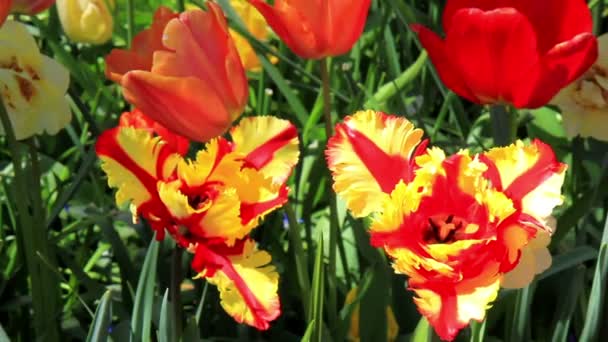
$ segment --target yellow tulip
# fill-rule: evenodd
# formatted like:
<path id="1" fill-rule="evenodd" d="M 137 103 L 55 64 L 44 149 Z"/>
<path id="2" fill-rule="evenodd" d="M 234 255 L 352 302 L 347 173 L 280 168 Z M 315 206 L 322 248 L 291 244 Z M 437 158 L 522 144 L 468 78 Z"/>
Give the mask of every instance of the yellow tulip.
<path id="1" fill-rule="evenodd" d="M 112 37 L 113 25 L 113 18 L 110 9 L 114 5 L 112 0 L 58 0 L 56 2 L 60 20 L 65 33 L 71 40 L 82 43 L 101 44 L 105 43 Z"/>
<path id="2" fill-rule="evenodd" d="M 596 63 L 579 79 L 564 89 L 552 100 L 552 104 L 556 105 L 561 108 L 563 121 L 568 135 L 572 137 L 578 135 L 585 137 L 593 137 L 600 140 L 608 141 L 608 130 L 605 128 L 608 123 L 608 34 L 604 34 L 598 38 L 599 48 L 599 57 Z"/>
<path id="3" fill-rule="evenodd" d="M 230 3 L 232 7 L 239 16 L 252 36 L 261 41 L 266 41 L 270 31 L 265 19 L 256 9 L 245 0 L 231 0 Z M 230 32 L 244 67 L 249 71 L 259 71 L 261 67 L 261 63 L 255 51 L 246 38 L 242 36 L 230 28 Z M 271 63 L 276 63 L 276 58 L 271 58 Z"/>
<path id="4" fill-rule="evenodd" d="M 55 134 L 69 123 L 71 116 L 70 108 L 65 96 L 69 83 L 69 73 L 67 69 L 52 59 L 41 54 L 35 41 L 23 24 L 8 20 L 0 29 L 0 94 L 14 130 L 17 139 L 25 139 L 33 135 L 45 132 Z M 3 129 L 0 125 L 0 134 L 5 134 Z"/>

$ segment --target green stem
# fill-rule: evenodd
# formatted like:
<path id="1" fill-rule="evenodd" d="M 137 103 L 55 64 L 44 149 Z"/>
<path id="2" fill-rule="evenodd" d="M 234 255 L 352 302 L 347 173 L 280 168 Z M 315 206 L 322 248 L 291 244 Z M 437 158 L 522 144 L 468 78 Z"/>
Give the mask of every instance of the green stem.
<path id="1" fill-rule="evenodd" d="M 135 28 L 134 17 L 135 8 L 134 1 L 136 0 L 127 0 L 127 41 L 128 47 L 132 47 L 131 46 L 135 33 L 134 32 Z"/>
<path id="2" fill-rule="evenodd" d="M 171 277 L 169 299 L 173 304 L 175 328 L 174 331 L 175 336 L 173 336 L 175 341 L 179 341 L 181 336 L 180 336 L 182 329 L 182 314 L 181 291 L 181 284 L 183 279 L 182 266 L 183 249 L 176 245 L 172 252 Z"/>
<path id="3" fill-rule="evenodd" d="M 11 122 L 1 97 L 0 98 L 0 120 L 3 126 L 11 154 L 14 172 L 15 189 L 14 193 L 18 217 L 18 226 L 14 228 L 22 238 L 19 244 L 25 256 L 27 267 L 30 277 L 32 304 L 34 312 L 34 327 L 37 338 L 52 341 L 59 341 L 59 333 L 56 315 L 59 314 L 58 308 L 59 300 L 59 285 L 56 279 L 47 268 L 42 265 L 41 260 L 37 253 L 45 257 L 46 261 L 53 260 L 49 258 L 46 231 L 34 232 L 35 227 L 44 227 L 44 219 L 40 199 L 40 179 L 37 154 L 31 153 L 36 160 L 31 170 L 28 165 L 22 165 L 23 156 L 13 130 Z M 35 187 L 28 186 L 26 177 L 29 173 L 31 180 Z M 35 174 L 30 174 L 32 170 Z"/>
<path id="4" fill-rule="evenodd" d="M 178 12 L 183 12 L 185 9 L 185 1 L 183 0 L 177 0 L 177 8 Z"/>
<path id="5" fill-rule="evenodd" d="M 296 263 L 296 272 L 300 289 L 302 292 L 302 299 L 304 310 L 308 315 L 309 312 L 310 288 L 310 280 L 307 262 L 306 259 L 303 248 L 303 242 L 301 236 L 301 226 L 298 224 L 294 210 L 290 202 L 288 202 L 284 208 L 289 224 L 289 235 L 291 246 L 293 250 L 295 263 Z M 307 320 L 311 320 L 309 316 Z"/>
<path id="6" fill-rule="evenodd" d="M 518 119 L 516 110 L 505 105 L 501 104 L 495 104 L 490 107 L 490 114 L 494 140 L 494 144 L 497 146 L 506 146 L 514 142 L 517 136 Z"/>
<path id="7" fill-rule="evenodd" d="M 329 241 L 328 246 L 329 250 L 328 273 L 328 307 L 327 305 L 330 331 L 337 331 L 334 329 L 337 325 L 337 296 L 336 289 L 337 285 L 336 270 L 336 250 L 339 228 L 339 222 L 337 214 L 337 202 L 335 194 L 332 189 L 331 184 L 331 174 L 328 173 L 329 180 L 328 185 L 328 193 L 330 205 L 330 222 Z M 333 126 L 331 114 L 330 74 L 328 65 L 327 58 L 320 59 L 320 65 L 322 81 L 323 108 L 326 137 L 328 141 L 333 136 Z"/>

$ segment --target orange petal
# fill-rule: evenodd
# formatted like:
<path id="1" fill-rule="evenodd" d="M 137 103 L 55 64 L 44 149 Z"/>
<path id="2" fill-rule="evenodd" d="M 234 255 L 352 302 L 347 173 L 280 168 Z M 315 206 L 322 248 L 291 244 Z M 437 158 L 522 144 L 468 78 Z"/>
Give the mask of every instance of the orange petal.
<path id="1" fill-rule="evenodd" d="M 356 217 L 366 216 L 372 212 L 379 210 L 382 198 L 393 190 L 399 181 L 409 182 L 413 178 L 414 172 L 414 158 L 426 145 L 420 144 L 423 131 L 415 128 L 407 119 L 372 111 L 362 111 L 346 118 L 343 123 L 336 125 L 336 135 L 329 140 L 326 155 L 328 166 L 332 172 L 334 183 L 334 190 L 345 199 L 348 207 Z"/>
<path id="2" fill-rule="evenodd" d="M 278 292 L 278 281 L 279 276 L 274 266 L 270 265 L 271 257 L 267 252 L 258 250 L 253 240 L 247 240 L 232 248 L 217 248 L 200 244 L 197 248 L 193 262 L 193 268 L 198 272 L 200 277 L 206 277 L 209 283 L 216 285 L 220 293 L 221 304 L 225 311 L 238 322 L 247 324 L 261 330 L 269 329 L 269 322 L 277 318 L 281 314 Z"/>
<path id="3" fill-rule="evenodd" d="M 141 70 L 150 71 L 152 67 L 153 55 L 155 51 L 165 50 L 162 41 L 163 31 L 168 22 L 179 15 L 168 8 L 161 5 L 155 12 L 153 22 L 150 28 L 143 30 L 134 37 L 131 48 L 127 50 L 121 49 L 113 49 L 106 58 L 106 77 L 116 82 L 120 82 L 121 78 L 128 72 L 134 70 Z"/>
<path id="4" fill-rule="evenodd" d="M 230 116 L 216 92 L 205 83 L 194 77 L 169 77 L 142 71 L 132 71 L 125 76 L 122 83 L 124 95 L 127 101 L 139 108 L 151 118 L 172 131 L 195 141 L 206 141 L 222 134 L 229 128 L 231 121 Z"/>
<path id="5" fill-rule="evenodd" d="M 231 129 L 230 133 L 234 144 L 235 152 L 239 153 L 244 155 L 245 166 L 253 168 L 261 172 L 264 176 L 272 178 L 277 183 L 284 183 L 290 175 L 293 168 L 298 163 L 299 153 L 299 143 L 297 130 L 295 126 L 288 121 L 269 116 L 248 117 L 240 121 L 239 125 Z"/>

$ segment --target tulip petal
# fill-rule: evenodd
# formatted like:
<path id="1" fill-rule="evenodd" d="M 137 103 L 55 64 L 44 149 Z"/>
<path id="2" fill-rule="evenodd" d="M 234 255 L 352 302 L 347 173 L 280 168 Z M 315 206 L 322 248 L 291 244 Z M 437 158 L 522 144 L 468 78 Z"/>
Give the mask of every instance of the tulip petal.
<path id="1" fill-rule="evenodd" d="M 283 0 L 276 1 L 274 8 L 263 0 L 249 0 L 250 3 L 257 8 L 260 13 L 265 17 L 268 23 L 285 44 L 295 53 L 301 57 L 306 58 L 319 58 L 323 56 L 322 46 L 315 35 L 314 30 L 308 22 L 298 10 L 287 1 Z"/>
<path id="2" fill-rule="evenodd" d="M 534 29 L 526 17 L 512 8 L 503 8 L 485 12 L 478 9 L 463 9 L 455 13 L 452 24 L 446 38 L 446 50 L 455 54 L 451 57 L 454 66 L 461 74 L 469 89 L 474 90 L 475 97 L 483 104 L 501 101 L 513 102 L 513 86 L 524 77 L 537 63 L 539 59 Z M 435 63 L 444 63 L 442 60 Z"/>
<path id="3" fill-rule="evenodd" d="M 130 112 L 124 112 L 121 116 L 119 122 L 119 126 L 124 127 L 132 127 L 141 129 L 145 129 L 160 136 L 175 152 L 183 156 L 188 152 L 189 146 L 189 141 L 185 138 L 168 130 L 168 129 L 147 117 L 144 113 L 137 109 Z"/>
<path id="4" fill-rule="evenodd" d="M 552 260 L 551 255 L 547 247 L 550 242 L 550 233 L 540 230 L 535 233 L 536 234 L 536 236 L 522 249 L 522 253 L 516 268 L 505 274 L 501 286 L 504 288 L 516 289 L 517 288 L 522 288 L 530 284 L 534 278 L 534 276 L 543 272 L 550 267 Z"/>
<path id="5" fill-rule="evenodd" d="M 540 1 L 518 0 L 449 0 L 443 12 L 443 31 L 448 32 L 456 21 L 453 16 L 461 9 L 476 8 L 485 11 L 489 11 L 500 8 L 510 7 L 525 15 L 534 27 L 535 35 L 538 40 L 540 53 L 544 54 L 558 44 L 569 40 L 582 32 L 592 32 L 593 26 L 591 13 L 585 1 L 579 0 L 554 0 L 549 4 Z"/>
<path id="6" fill-rule="evenodd" d="M 414 176 L 414 157 L 426 147 L 425 143 L 420 144 L 423 132 L 416 128 L 406 119 L 371 111 L 362 111 L 346 118 L 343 123 L 336 125 L 336 135 L 329 140 L 326 152 L 327 163 L 332 173 L 335 191 L 346 200 L 348 207 L 356 217 L 362 217 L 380 209 L 382 201 L 395 187 L 401 180 L 408 181 Z"/>
<path id="7" fill-rule="evenodd" d="M 555 155 L 550 146 L 538 140 L 534 140 L 532 144 L 526 146 L 520 141 L 507 147 L 494 148 L 479 157 L 488 166 L 490 177 L 496 188 L 504 192 L 524 214 L 528 216 L 543 227 L 547 227 L 546 221 L 554 207 L 562 203 L 561 190 L 567 165 L 558 162 Z"/>
<path id="8" fill-rule="evenodd" d="M 230 125 L 231 120 L 230 115 L 217 95 L 215 90 L 205 83 L 194 77 L 169 77 L 142 71 L 131 71 L 123 77 L 123 92 L 126 99 L 135 106 L 139 108 L 151 118 L 169 129 L 195 141 L 206 141 L 224 133 Z"/>
<path id="9" fill-rule="evenodd" d="M 412 287 L 417 296 L 414 300 L 421 314 L 426 317 L 441 339 L 449 341 L 453 340 L 461 329 L 468 325 L 471 320 L 475 320 L 481 322 L 485 317 L 486 308 L 496 299 L 500 285 L 500 279 L 496 279 L 486 284 L 481 284 L 469 290 L 460 292 L 458 287 L 450 288 L 450 285 L 443 286 L 437 285 L 432 288 L 420 287 Z"/>
<path id="10" fill-rule="evenodd" d="M 479 102 L 479 101 L 468 87 L 460 73 L 459 69 L 454 67 L 452 60 L 448 55 L 446 44 L 436 33 L 421 25 L 411 25 L 413 31 L 417 33 L 422 44 L 427 51 L 439 75 L 448 88 L 455 92 L 459 95 L 473 102 Z"/>
<path id="11" fill-rule="evenodd" d="M 179 15 L 166 7 L 161 6 L 155 11 L 153 22 L 150 28 L 143 30 L 134 37 L 131 49 L 127 50 L 117 49 L 113 49 L 110 54 L 106 57 L 106 77 L 116 82 L 120 82 L 123 75 L 132 70 L 139 70 L 150 71 L 152 67 L 153 56 L 153 52 L 165 49 L 162 42 L 163 31 L 168 22 Z"/>
<path id="12" fill-rule="evenodd" d="M 547 52 L 535 67 L 530 70 L 526 78 L 523 79 L 514 87 L 515 91 L 513 101 L 514 105 L 519 108 L 537 108 L 546 104 L 564 87 L 579 77 L 593 65 L 598 57 L 598 46 L 597 39 L 590 33 L 582 33 L 568 41 L 557 45 Z"/>
<path id="13" fill-rule="evenodd" d="M 221 304 L 225 311 L 238 322 L 250 325 L 260 330 L 265 330 L 269 328 L 269 322 L 277 318 L 280 314 L 280 303 L 278 295 L 278 280 L 279 276 L 274 266 L 270 265 L 271 257 L 267 252 L 258 250 L 253 241 L 246 240 L 241 252 L 229 255 L 216 253 L 213 249 L 201 244 L 197 248 L 193 263 L 193 268 L 201 272 L 199 276 L 206 277 L 209 283 L 217 286 L 220 292 Z M 210 265 L 215 269 L 211 272 L 205 269 Z"/>
<path id="14" fill-rule="evenodd" d="M 329 8 L 328 19 L 327 23 L 328 37 L 327 53 L 332 56 L 338 56 L 349 52 L 352 48 L 363 32 L 371 3 L 371 0 L 360 0 L 356 1 L 348 0 L 341 0 L 339 1 L 327 1 Z"/>
<path id="15" fill-rule="evenodd" d="M 283 184 L 290 175 L 293 168 L 297 163 L 299 156 L 299 143 L 297 130 L 295 126 L 288 121 L 269 116 L 258 116 L 242 119 L 238 126 L 232 128 L 230 132 L 234 145 L 234 152 L 244 155 L 245 167 L 253 168 L 261 172 L 264 176 L 272 178 L 277 183 Z"/>
<path id="16" fill-rule="evenodd" d="M 247 102 L 248 94 L 248 86 L 246 76 L 236 49 L 231 39 L 223 13 L 217 4 L 209 2 L 207 11 L 197 10 L 186 11 L 177 18 L 170 21 L 165 28 L 163 36 L 164 47 L 172 51 L 164 53 L 173 57 L 160 60 L 155 55 L 152 72 L 165 76 L 182 77 L 190 76 L 198 78 L 209 89 L 215 89 L 216 95 L 226 107 L 232 119 L 236 119 L 241 113 Z"/>

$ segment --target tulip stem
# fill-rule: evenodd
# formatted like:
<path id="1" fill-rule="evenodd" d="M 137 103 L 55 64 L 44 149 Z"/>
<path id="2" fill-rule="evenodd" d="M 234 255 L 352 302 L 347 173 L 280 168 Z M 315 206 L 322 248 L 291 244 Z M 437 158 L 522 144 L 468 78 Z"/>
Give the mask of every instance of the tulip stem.
<path id="1" fill-rule="evenodd" d="M 330 172 L 328 175 L 328 193 L 330 205 L 330 222 L 329 241 L 328 245 L 329 249 L 328 272 L 328 314 L 330 330 L 334 332 L 337 325 L 337 300 L 336 285 L 337 281 L 336 276 L 336 247 L 338 238 L 339 222 L 337 214 L 337 203 L 336 196 L 331 186 L 332 181 Z M 333 126 L 331 114 L 330 72 L 327 58 L 320 59 L 320 64 L 322 83 L 323 105 L 326 137 L 328 141 L 333 136 Z M 348 268 L 344 268 L 345 273 L 348 273 Z"/>
<path id="2" fill-rule="evenodd" d="M 134 17 L 135 13 L 135 9 L 134 0 L 127 0 L 127 44 L 129 48 L 131 47 L 134 35 L 135 26 Z"/>
<path id="3" fill-rule="evenodd" d="M 51 262 L 55 259 L 50 254 L 46 230 L 39 232 L 35 231 L 36 226 L 40 229 L 44 227 L 44 212 L 42 208 L 40 186 L 40 172 L 37 153 L 34 148 L 30 149 L 31 155 L 35 160 L 32 165 L 23 162 L 23 156 L 1 96 L 0 99 L 0 120 L 3 126 L 9 148 L 13 165 L 14 179 L 13 191 L 14 201 L 17 211 L 18 225 L 15 229 L 20 248 L 25 256 L 27 268 L 30 276 L 30 287 L 34 317 L 34 330 L 38 338 L 51 341 L 58 341 L 60 337 L 57 322 L 59 295 L 59 285 L 57 279 L 50 269 L 43 267 L 41 256 L 46 260 Z"/>
<path id="4" fill-rule="evenodd" d="M 180 13 L 184 11 L 185 11 L 185 1 L 183 0 L 177 0 L 177 9 L 179 13 L 180 11 Z"/>
<path id="5" fill-rule="evenodd" d="M 517 136 L 518 120 L 516 110 L 505 105 L 501 104 L 497 104 L 490 107 L 490 114 L 493 133 L 494 143 L 497 146 L 506 146 L 514 142 Z"/>

